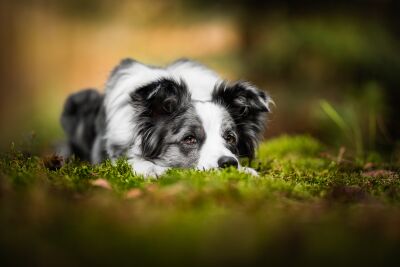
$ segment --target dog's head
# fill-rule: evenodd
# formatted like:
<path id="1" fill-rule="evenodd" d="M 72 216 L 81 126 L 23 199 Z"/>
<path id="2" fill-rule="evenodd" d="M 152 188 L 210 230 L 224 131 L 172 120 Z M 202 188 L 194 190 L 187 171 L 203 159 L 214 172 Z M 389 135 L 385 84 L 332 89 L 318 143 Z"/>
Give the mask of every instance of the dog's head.
<path id="1" fill-rule="evenodd" d="M 270 100 L 266 94 L 250 84 L 245 82 L 239 82 L 231 85 L 224 83 L 216 85 L 213 92 L 211 101 L 198 101 L 192 100 L 188 88 L 184 81 L 177 81 L 173 79 L 165 78 L 150 83 L 139 88 L 130 94 L 132 105 L 137 113 L 136 117 L 136 135 L 140 140 L 141 156 L 161 166 L 170 167 L 194 167 L 200 169 L 206 169 L 239 165 L 239 157 L 253 157 L 261 133 L 265 123 L 265 115 L 269 111 L 268 104 Z"/>

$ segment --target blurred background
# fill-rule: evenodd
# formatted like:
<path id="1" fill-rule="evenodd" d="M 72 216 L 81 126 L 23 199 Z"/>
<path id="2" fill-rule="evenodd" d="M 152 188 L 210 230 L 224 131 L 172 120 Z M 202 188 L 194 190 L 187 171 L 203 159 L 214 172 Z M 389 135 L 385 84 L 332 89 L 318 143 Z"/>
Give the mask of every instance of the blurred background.
<path id="1" fill-rule="evenodd" d="M 383 156 L 391 159 L 398 158 L 400 129 L 399 117 L 400 111 L 400 45 L 400 25 L 398 17 L 400 6 L 397 1 L 381 0 L 349 1 L 283 1 L 137 0 L 59 0 L 13 1 L 3 0 L 0 5 L 1 62 L 0 71 L 1 84 L 0 149 L 9 149 L 12 143 L 29 145 L 42 151 L 63 138 L 59 118 L 65 98 L 72 92 L 91 87 L 102 89 L 110 71 L 122 58 L 131 57 L 148 64 L 162 65 L 181 57 L 193 58 L 213 68 L 226 79 L 246 79 L 268 91 L 276 103 L 265 138 L 285 134 L 308 133 L 337 148 L 344 147 L 354 155 L 361 158 Z"/>

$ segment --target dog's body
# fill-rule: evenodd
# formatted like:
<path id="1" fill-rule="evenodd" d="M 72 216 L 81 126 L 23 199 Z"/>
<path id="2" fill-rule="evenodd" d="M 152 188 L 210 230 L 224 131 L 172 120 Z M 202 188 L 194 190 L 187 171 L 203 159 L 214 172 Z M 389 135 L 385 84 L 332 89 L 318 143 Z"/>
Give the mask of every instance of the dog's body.
<path id="1" fill-rule="evenodd" d="M 106 85 L 105 95 L 101 95 L 95 90 L 87 90 L 71 95 L 66 102 L 61 119 L 62 125 L 69 139 L 69 151 L 82 159 L 97 163 L 107 158 L 114 160 L 122 156 L 126 156 L 135 173 L 146 176 L 159 175 L 172 167 L 207 169 L 230 166 L 235 166 L 242 170 L 256 173 L 250 169 L 239 166 L 239 157 L 253 157 L 261 133 L 264 127 L 266 114 L 269 110 L 270 97 L 247 82 L 238 82 L 234 84 L 227 84 L 214 72 L 195 62 L 187 60 L 178 60 L 164 68 L 145 65 L 131 59 L 125 59 L 113 70 Z"/>

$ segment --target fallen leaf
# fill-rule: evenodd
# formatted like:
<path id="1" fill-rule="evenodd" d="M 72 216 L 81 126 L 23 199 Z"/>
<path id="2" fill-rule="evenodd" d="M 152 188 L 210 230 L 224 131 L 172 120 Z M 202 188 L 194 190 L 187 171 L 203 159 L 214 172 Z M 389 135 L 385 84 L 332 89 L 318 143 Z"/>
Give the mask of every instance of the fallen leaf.
<path id="1" fill-rule="evenodd" d="M 137 188 L 135 188 L 130 190 L 126 193 L 125 198 L 130 199 L 134 199 L 139 197 L 143 194 L 141 190 Z"/>
<path id="2" fill-rule="evenodd" d="M 158 185 L 156 184 L 148 184 L 150 185 L 146 186 L 146 190 L 151 193 L 155 192 L 158 188 Z"/>
<path id="3" fill-rule="evenodd" d="M 112 188 L 108 181 L 104 179 L 101 178 L 99 179 L 94 180 L 90 183 L 94 186 L 96 186 L 110 190 L 112 189 Z"/>

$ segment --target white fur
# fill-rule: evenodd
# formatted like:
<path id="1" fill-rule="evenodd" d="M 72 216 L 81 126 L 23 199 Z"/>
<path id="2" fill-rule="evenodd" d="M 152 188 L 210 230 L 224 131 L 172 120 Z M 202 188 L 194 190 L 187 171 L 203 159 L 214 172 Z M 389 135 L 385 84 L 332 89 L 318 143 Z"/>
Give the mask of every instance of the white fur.
<path id="1" fill-rule="evenodd" d="M 104 103 L 107 115 L 106 120 L 106 132 L 104 137 L 106 141 L 106 149 L 110 157 L 114 160 L 117 155 L 113 155 L 111 147 L 115 146 L 128 147 L 127 155 L 135 173 L 146 177 L 153 176 L 158 176 L 166 171 L 169 167 L 158 166 L 152 162 L 141 159 L 140 140 L 135 131 L 134 108 L 130 103 L 130 94 L 140 87 L 161 78 L 173 78 L 178 81 L 182 80 L 186 83 L 193 100 L 204 101 L 210 101 L 212 92 L 216 84 L 223 82 L 217 74 L 201 65 L 190 61 L 179 61 L 164 68 L 152 67 L 134 61 L 130 66 L 126 66 L 119 70 L 107 83 Z M 201 155 L 197 167 L 199 169 L 209 169 L 218 167 L 218 159 L 222 156 L 230 156 L 237 159 L 235 155 L 224 146 L 224 141 L 221 135 L 221 128 L 224 110 L 223 108 L 215 104 L 199 102 L 196 105 L 196 110 L 202 121 L 207 137 L 201 151 Z M 239 169 L 254 175 L 256 173 L 253 169 L 239 167 Z"/>
<path id="2" fill-rule="evenodd" d="M 207 102 L 198 102 L 195 106 L 197 113 L 201 120 L 206 134 L 206 139 L 200 151 L 200 158 L 197 167 L 198 169 L 205 170 L 213 168 L 218 168 L 218 159 L 223 156 L 227 156 L 232 157 L 238 160 L 234 154 L 224 146 L 225 142 L 222 136 L 222 124 L 225 110 L 221 107 L 213 103 Z"/>
<path id="3" fill-rule="evenodd" d="M 170 77 L 169 73 L 166 70 L 149 68 L 148 66 L 136 62 L 128 68 L 119 71 L 118 75 L 119 79 L 116 81 L 112 80 L 113 84 L 107 84 L 105 99 L 105 105 L 107 117 L 107 127 L 105 139 L 107 140 L 106 147 L 109 152 L 112 145 L 124 146 L 128 146 L 132 140 L 132 133 L 134 133 L 135 124 L 133 123 L 134 108 L 129 104 L 130 100 L 129 94 L 141 86 L 163 77 Z"/>
<path id="4" fill-rule="evenodd" d="M 216 84 L 222 81 L 220 77 L 214 72 L 208 69 L 203 66 L 191 61 L 186 61 L 181 63 L 179 62 L 168 66 L 167 69 L 176 80 L 183 79 L 186 83 L 191 94 L 193 100 L 204 101 L 210 101 L 212 92 Z"/>
<path id="5" fill-rule="evenodd" d="M 205 170 L 218 168 L 218 159 L 224 156 L 233 157 L 239 162 L 240 162 L 238 158 L 229 150 L 228 150 L 224 144 L 225 143 L 222 137 L 222 127 L 223 123 L 224 113 L 227 112 L 224 108 L 213 103 L 207 102 L 200 102 L 195 105 L 197 113 L 201 120 L 207 137 L 205 142 L 202 147 L 200 153 L 200 158 L 196 169 Z M 251 175 L 258 176 L 257 172 L 253 168 L 243 167 L 239 164 L 238 169 Z"/>
<path id="6" fill-rule="evenodd" d="M 144 176 L 145 178 L 150 177 L 157 177 L 161 175 L 169 169 L 168 167 L 159 166 L 155 164 L 152 162 L 141 159 L 142 158 L 137 158 L 137 157 L 129 160 L 128 159 L 128 163 L 132 166 L 132 169 L 135 174 Z"/>

